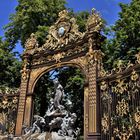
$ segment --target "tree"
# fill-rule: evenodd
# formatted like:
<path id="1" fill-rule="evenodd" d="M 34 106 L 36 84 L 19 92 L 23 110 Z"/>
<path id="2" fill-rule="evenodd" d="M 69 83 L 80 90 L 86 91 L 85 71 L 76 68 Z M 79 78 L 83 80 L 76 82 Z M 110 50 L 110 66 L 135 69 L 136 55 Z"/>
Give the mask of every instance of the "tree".
<path id="1" fill-rule="evenodd" d="M 1 80 L 0 81 L 0 85 L 12 87 L 19 87 L 20 83 L 20 63 L 17 59 L 16 57 L 15 59 L 15 54 L 10 51 L 12 50 L 8 47 L 8 43 L 7 42 L 2 40 L 2 38 L 0 38 L 0 76 Z"/>
<path id="2" fill-rule="evenodd" d="M 104 46 L 103 51 L 105 52 L 106 56 L 106 63 L 108 66 L 110 68 L 118 63 L 118 60 L 122 60 L 122 62 L 127 63 L 129 59 L 132 62 L 136 61 L 135 60 L 135 55 L 140 49 L 140 9 L 140 1 L 138 0 L 131 0 L 133 1 L 129 4 L 124 4 L 120 3 L 121 11 L 119 14 L 119 18 L 120 17 L 116 22 L 115 25 L 111 27 L 111 31 L 108 33 L 111 33 L 111 38 L 108 40 Z"/>
<path id="3" fill-rule="evenodd" d="M 4 29 L 5 29 L 5 35 L 6 39 L 9 44 L 9 46 L 14 47 L 18 41 L 21 41 L 21 44 L 24 48 L 24 44 L 27 39 L 32 34 L 30 33 L 35 33 L 40 45 L 41 45 L 45 42 L 49 27 L 56 21 L 58 17 L 58 13 L 63 10 L 66 9 L 65 4 L 66 4 L 66 0 L 22 0 L 18 0 L 19 3 L 17 7 L 16 8 L 16 12 L 10 16 L 10 23 L 7 24 Z M 73 11 L 69 9 L 71 15 L 73 15 L 77 17 L 77 22 L 80 26 L 80 31 L 84 31 L 85 27 L 85 24 L 84 24 L 89 14 L 88 12 L 81 12 L 76 14 L 75 15 Z"/>
<path id="4" fill-rule="evenodd" d="M 14 47 L 16 43 L 20 40 L 22 45 L 23 46 L 26 40 L 30 35 L 31 33 L 35 33 L 41 45 L 46 38 L 49 26 L 57 20 L 58 14 L 61 10 L 65 9 L 65 0 L 18 0 L 19 3 L 17 7 L 16 8 L 16 13 L 11 15 L 10 18 L 10 22 L 9 24 L 5 26 L 5 31 L 6 29 L 5 36 L 8 43 L 9 41 L 10 46 L 12 46 Z"/>

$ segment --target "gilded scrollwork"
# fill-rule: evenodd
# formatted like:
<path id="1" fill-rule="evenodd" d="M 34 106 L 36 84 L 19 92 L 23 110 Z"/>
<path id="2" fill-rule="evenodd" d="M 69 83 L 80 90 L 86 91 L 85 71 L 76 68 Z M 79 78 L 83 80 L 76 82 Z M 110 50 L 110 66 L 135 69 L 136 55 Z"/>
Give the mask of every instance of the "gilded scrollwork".
<path id="1" fill-rule="evenodd" d="M 110 72 L 106 71 L 101 66 L 101 70 L 99 74 L 99 83 L 101 96 L 102 114 L 107 113 L 109 114 L 110 123 L 109 130 L 112 134 L 110 133 L 102 134 L 103 137 L 114 137 L 114 139 L 126 140 L 133 139 L 139 139 L 140 125 L 140 110 L 139 105 L 140 89 L 139 72 L 140 56 L 140 52 L 136 55 L 137 59 L 135 64 L 132 64 L 129 60 L 128 63 L 124 63 L 124 60 L 120 60 L 116 63 L 116 67 L 111 70 Z M 112 100 L 111 105 L 110 103 L 107 99 L 109 94 L 110 96 L 111 94 Z M 100 125 L 103 127 L 103 124 Z"/>
<path id="2" fill-rule="evenodd" d="M 126 101 L 125 99 L 120 100 L 122 101 L 118 101 L 118 105 L 116 107 L 116 111 L 119 116 L 123 116 L 128 114 L 129 110 L 129 105 Z"/>
<path id="3" fill-rule="evenodd" d="M 43 49 L 45 49 L 54 50 L 59 49 L 63 47 L 69 43 L 77 40 L 77 39 L 82 37 L 82 33 L 78 31 L 78 25 L 76 23 L 76 19 L 74 18 L 70 18 L 68 15 L 68 11 L 64 10 L 59 13 L 59 17 L 57 21 L 54 25 L 50 27 L 48 36 L 47 37 L 46 43 L 43 45 Z"/>
<path id="4" fill-rule="evenodd" d="M 5 109 L 9 107 L 10 106 L 10 102 L 8 102 L 8 98 L 4 96 L 1 102 L 0 103 L 0 108 Z"/>
<path id="5" fill-rule="evenodd" d="M 101 61 L 103 56 L 104 56 L 103 52 L 100 50 L 94 50 L 93 47 L 94 42 L 90 37 L 88 41 L 89 43 L 89 47 L 88 51 L 86 55 L 88 58 L 88 62 L 91 64 L 93 64 L 93 62 Z"/>
<path id="6" fill-rule="evenodd" d="M 131 79 L 132 81 L 136 81 L 138 78 L 139 77 L 135 70 L 134 69 L 131 75 Z"/>
<path id="7" fill-rule="evenodd" d="M 15 126 L 16 116 L 18 104 L 18 97 L 13 95 L 9 96 L 10 95 L 7 95 L 0 98 L 0 123 L 1 125 L 0 131 L 2 130 L 2 134 L 6 133 L 13 134 L 14 134 Z M 1 128 L 5 128 L 3 130 Z"/>
<path id="8" fill-rule="evenodd" d="M 19 94 L 19 88 L 11 88 L 3 86 L 0 86 L 0 95 L 6 95 L 4 96 L 8 95 L 12 95 Z"/>
<path id="9" fill-rule="evenodd" d="M 105 103 L 105 106 L 108 104 L 106 104 L 108 101 L 111 105 L 112 101 L 112 98 L 108 91 L 108 85 L 106 81 L 102 81 L 100 84 L 101 96 L 102 101 Z"/>
<path id="10" fill-rule="evenodd" d="M 136 111 L 134 114 L 135 127 L 140 131 L 140 110 L 138 108 L 137 106 Z"/>
<path id="11" fill-rule="evenodd" d="M 105 134 L 108 132 L 109 128 L 109 118 L 108 114 L 106 114 L 104 113 L 102 118 L 101 121 L 102 128 L 102 132 Z"/>
<path id="12" fill-rule="evenodd" d="M 28 70 L 29 63 L 27 58 L 25 58 L 23 62 L 23 67 L 21 71 L 21 76 L 22 80 L 25 80 L 23 81 L 27 80 L 27 79 L 29 75 L 29 68 Z"/>
<path id="13" fill-rule="evenodd" d="M 118 94 L 123 94 L 128 91 L 128 83 L 124 81 L 126 80 L 123 79 L 117 79 L 116 81 L 117 85 L 113 86 L 112 87 L 112 91 Z"/>
<path id="14" fill-rule="evenodd" d="M 136 63 L 140 64 L 140 52 L 139 52 L 135 55 L 137 60 L 136 59 Z"/>
<path id="15" fill-rule="evenodd" d="M 104 91 L 107 89 L 107 83 L 104 81 L 102 81 L 100 87 L 101 90 Z"/>
<path id="16" fill-rule="evenodd" d="M 30 50 L 36 48 L 34 47 L 38 47 L 38 42 L 36 37 L 34 33 L 33 32 L 30 36 L 29 40 L 28 38 L 25 44 L 25 46 L 26 50 Z"/>
<path id="17" fill-rule="evenodd" d="M 121 140 L 128 140 L 131 138 L 129 137 L 133 135 L 133 129 L 130 125 L 127 129 L 123 124 L 122 129 L 122 131 L 119 130 L 117 126 L 117 128 L 114 128 L 113 134 L 114 132 L 115 137 L 119 138 Z"/>
<path id="18" fill-rule="evenodd" d="M 7 115 L 3 112 L 1 112 L 0 115 L 0 124 L 5 125 L 6 119 L 7 119 Z"/>
<path id="19" fill-rule="evenodd" d="M 8 132 L 10 134 L 14 134 L 15 128 L 15 123 L 12 121 L 10 124 Z"/>
<path id="20" fill-rule="evenodd" d="M 53 56 L 53 60 L 54 58 L 56 62 L 57 63 L 61 62 L 61 59 L 64 58 L 65 53 L 63 52 L 61 53 L 56 54 Z"/>
<path id="21" fill-rule="evenodd" d="M 93 32 L 98 32 L 102 29 L 103 25 L 102 19 L 101 18 L 99 14 L 99 12 L 98 14 L 94 8 L 92 9 L 92 13 L 89 17 L 87 21 L 87 25 L 86 26 L 87 30 L 91 30 Z"/>
<path id="22" fill-rule="evenodd" d="M 81 67 L 85 72 L 86 74 L 88 71 L 88 59 L 84 57 L 79 57 L 77 58 L 70 61 L 70 62 L 80 65 Z"/>
<path id="23" fill-rule="evenodd" d="M 102 66 L 99 72 L 99 77 L 103 77 L 107 76 L 107 70 L 106 72 Z"/>

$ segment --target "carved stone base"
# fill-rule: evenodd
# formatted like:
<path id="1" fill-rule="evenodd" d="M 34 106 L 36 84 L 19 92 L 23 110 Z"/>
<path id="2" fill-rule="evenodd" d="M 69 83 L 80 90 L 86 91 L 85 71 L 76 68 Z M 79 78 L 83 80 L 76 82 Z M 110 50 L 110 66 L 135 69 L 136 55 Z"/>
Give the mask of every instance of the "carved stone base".
<path id="1" fill-rule="evenodd" d="M 88 134 L 87 139 L 88 140 L 100 140 L 101 138 L 101 134 L 99 133 L 90 133 L 92 134 Z"/>

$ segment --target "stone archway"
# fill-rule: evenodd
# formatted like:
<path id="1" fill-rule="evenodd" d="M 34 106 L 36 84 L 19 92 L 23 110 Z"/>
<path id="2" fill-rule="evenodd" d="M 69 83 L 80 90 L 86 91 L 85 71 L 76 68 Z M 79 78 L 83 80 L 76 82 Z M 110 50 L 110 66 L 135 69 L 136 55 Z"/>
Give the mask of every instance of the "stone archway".
<path id="1" fill-rule="evenodd" d="M 29 82 L 29 86 L 28 91 L 31 95 L 32 94 L 34 90 L 34 87 L 39 78 L 45 73 L 50 71 L 56 68 L 62 67 L 66 67 L 70 66 L 79 68 L 81 71 L 84 77 L 85 81 L 86 84 L 88 80 L 87 74 L 86 70 L 87 71 L 84 67 L 85 66 L 81 66 L 84 64 L 80 64 L 80 62 L 79 63 L 74 62 L 75 60 L 72 61 L 68 62 L 62 62 L 58 64 L 60 65 L 56 64 L 52 65 L 48 67 L 49 66 L 45 66 L 42 68 L 35 69 L 35 70 L 31 72 L 30 76 L 32 77 Z M 82 59 L 80 60 L 79 58 L 79 61 L 83 61 L 82 60 Z M 78 60 L 76 61 L 78 62 Z"/>
<path id="2" fill-rule="evenodd" d="M 35 84 L 40 77 L 46 72 L 50 70 L 58 67 L 67 66 L 75 66 L 81 69 L 85 76 L 84 95 L 84 139 L 97 139 L 100 137 L 99 114 L 99 102 L 97 92 L 96 78 L 98 74 L 98 70 L 99 70 L 101 66 L 102 52 L 99 50 L 101 42 L 103 41 L 104 37 L 101 36 L 100 32 L 102 25 L 101 19 L 97 13 L 93 13 L 89 17 L 86 27 L 87 31 L 83 33 L 78 31 L 78 26 L 75 19 L 68 16 L 68 12 L 65 10 L 59 13 L 59 18 L 55 24 L 50 27 L 49 33 L 45 45 L 39 46 L 34 34 L 31 34 L 31 37 L 27 41 L 25 45 L 26 49 L 23 55 L 23 68 L 21 72 L 22 74 L 21 87 L 21 91 L 19 101 L 17 120 L 16 127 L 16 135 L 22 135 L 22 124 L 30 125 L 31 116 L 32 108 L 32 96 Z"/>
<path id="3" fill-rule="evenodd" d="M 80 68 L 73 64 L 69 65 L 68 64 L 63 66 L 55 68 L 57 69 L 52 69 L 48 71 L 44 71 L 37 79 L 33 92 L 33 101 L 32 120 L 31 118 L 32 121 L 29 121 L 29 123 L 33 124 L 33 117 L 33 116 L 37 114 L 40 116 L 44 116 L 50 104 L 50 99 L 53 98 L 54 98 L 54 89 L 53 80 L 57 77 L 64 90 L 64 94 L 63 99 L 61 103 L 63 105 L 67 108 L 69 112 L 77 114 L 78 118 L 76 122 L 76 127 L 80 128 L 80 135 L 78 136 L 83 137 L 84 135 L 84 111 L 84 86 L 86 81 L 85 77 L 87 76 L 85 75 L 84 75 Z M 69 99 L 70 102 L 71 100 L 72 105 L 68 106 L 66 106 L 66 101 Z M 69 83 L 69 81 L 74 81 L 71 83 Z"/>

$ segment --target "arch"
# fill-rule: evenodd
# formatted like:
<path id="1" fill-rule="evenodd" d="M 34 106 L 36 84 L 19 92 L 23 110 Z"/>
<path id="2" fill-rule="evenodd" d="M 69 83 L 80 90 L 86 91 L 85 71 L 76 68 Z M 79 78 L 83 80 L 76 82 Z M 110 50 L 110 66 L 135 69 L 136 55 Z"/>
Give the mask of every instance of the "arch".
<path id="1" fill-rule="evenodd" d="M 39 71 L 39 74 L 38 72 L 32 80 L 32 84 L 31 84 L 29 89 L 29 93 L 32 94 L 34 93 L 34 89 L 37 82 L 40 78 L 41 76 L 50 71 L 57 68 L 70 66 L 79 68 L 81 71 L 84 77 L 84 83 L 86 84 L 88 80 L 88 78 L 85 70 L 82 65 L 72 62 L 71 63 L 67 62 L 64 62 L 60 64 L 56 64 L 49 67 L 45 67 L 45 68 Z"/>

